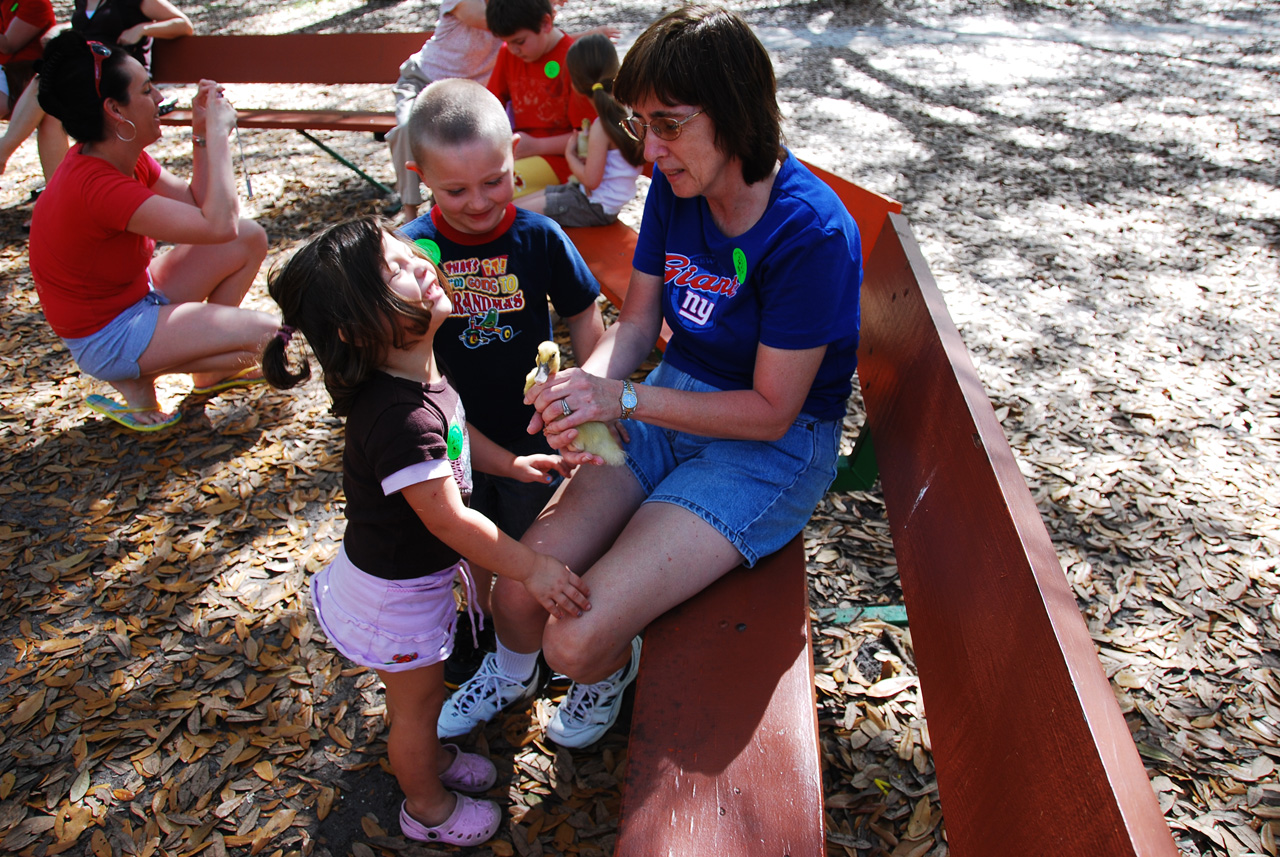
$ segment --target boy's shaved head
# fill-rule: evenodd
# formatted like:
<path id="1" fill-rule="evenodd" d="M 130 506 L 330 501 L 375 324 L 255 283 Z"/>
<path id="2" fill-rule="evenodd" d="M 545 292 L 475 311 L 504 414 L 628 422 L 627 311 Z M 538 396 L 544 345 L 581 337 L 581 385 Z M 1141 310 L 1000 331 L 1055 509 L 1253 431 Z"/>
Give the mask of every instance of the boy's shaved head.
<path id="1" fill-rule="evenodd" d="M 483 86 L 469 79 L 447 79 L 430 84 L 416 97 L 408 122 L 411 151 L 415 162 L 421 167 L 426 166 L 433 148 L 466 144 L 481 139 L 489 140 L 498 145 L 510 145 L 513 133 L 506 112 L 496 97 Z"/>

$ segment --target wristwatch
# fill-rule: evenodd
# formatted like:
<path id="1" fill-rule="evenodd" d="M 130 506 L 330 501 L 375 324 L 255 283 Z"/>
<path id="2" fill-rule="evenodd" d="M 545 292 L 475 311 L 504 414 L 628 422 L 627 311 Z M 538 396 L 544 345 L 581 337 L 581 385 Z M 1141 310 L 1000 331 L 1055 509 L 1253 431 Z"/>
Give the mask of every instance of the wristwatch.
<path id="1" fill-rule="evenodd" d="M 625 380 L 622 393 L 620 397 L 620 402 L 622 414 L 621 419 L 630 419 L 638 404 L 638 400 L 631 380 Z"/>

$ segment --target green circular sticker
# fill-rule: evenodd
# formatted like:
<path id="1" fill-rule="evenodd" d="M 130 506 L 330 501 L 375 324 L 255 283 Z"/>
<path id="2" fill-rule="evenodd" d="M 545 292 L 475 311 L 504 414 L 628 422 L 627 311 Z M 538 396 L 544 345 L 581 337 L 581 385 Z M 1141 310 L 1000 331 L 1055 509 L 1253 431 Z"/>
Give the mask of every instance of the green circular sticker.
<path id="1" fill-rule="evenodd" d="M 552 60 L 547 63 L 544 68 L 544 72 L 547 78 L 553 79 L 559 76 L 560 72 L 560 64 L 556 61 Z"/>
<path id="2" fill-rule="evenodd" d="M 733 251 L 732 256 L 734 267 L 739 283 L 744 283 L 747 278 L 747 263 L 744 251 L 740 248 L 735 247 Z"/>
<path id="3" fill-rule="evenodd" d="M 463 430 L 458 424 L 454 423 L 449 426 L 447 437 L 447 456 L 449 460 L 453 461 L 457 460 L 461 457 L 463 449 Z"/>
<path id="4" fill-rule="evenodd" d="M 422 238 L 414 240 L 414 243 L 430 260 L 439 265 L 441 261 L 441 253 L 439 245 L 431 239 Z"/>

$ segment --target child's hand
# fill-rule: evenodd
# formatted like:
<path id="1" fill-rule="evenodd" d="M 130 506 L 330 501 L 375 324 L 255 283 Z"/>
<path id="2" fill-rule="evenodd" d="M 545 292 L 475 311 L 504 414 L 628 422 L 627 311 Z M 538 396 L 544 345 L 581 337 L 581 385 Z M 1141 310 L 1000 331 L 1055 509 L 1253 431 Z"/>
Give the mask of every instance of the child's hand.
<path id="1" fill-rule="evenodd" d="M 526 456 L 518 456 L 514 459 L 512 477 L 523 482 L 532 482 L 549 483 L 553 481 L 552 472 L 558 473 L 567 478 L 571 472 L 571 468 L 560 455 L 535 454 Z"/>
<path id="2" fill-rule="evenodd" d="M 535 552 L 537 561 L 523 582 L 526 590 L 553 616 L 560 620 L 568 616 L 579 617 L 592 607 L 588 599 L 589 589 L 583 581 L 565 565 L 549 555 Z"/>
<path id="3" fill-rule="evenodd" d="M 605 36 L 612 42 L 616 43 L 621 34 L 620 28 L 609 25 L 601 25 L 585 31 L 577 36 L 577 38 L 593 34 L 600 34 Z"/>

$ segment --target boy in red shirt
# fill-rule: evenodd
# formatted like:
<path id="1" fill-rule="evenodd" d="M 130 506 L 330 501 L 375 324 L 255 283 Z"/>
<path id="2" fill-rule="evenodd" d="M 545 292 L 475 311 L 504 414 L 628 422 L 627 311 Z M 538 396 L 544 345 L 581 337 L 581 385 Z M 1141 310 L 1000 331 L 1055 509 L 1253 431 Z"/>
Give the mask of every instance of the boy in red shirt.
<path id="1" fill-rule="evenodd" d="M 514 131 L 520 136 L 515 151 L 516 197 L 550 184 L 562 184 L 572 175 L 564 155 L 565 147 L 573 130 L 580 127 L 583 120 L 593 121 L 596 115 L 590 100 L 573 91 L 565 65 L 565 56 L 574 39 L 555 26 L 552 0 L 487 0 L 486 21 L 491 33 L 505 41 L 489 80 L 488 89 L 503 103 L 508 105 Z"/>

